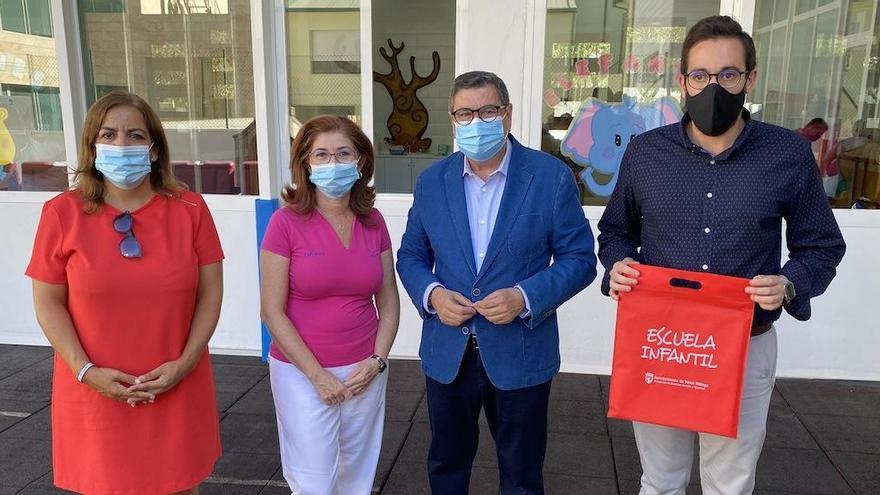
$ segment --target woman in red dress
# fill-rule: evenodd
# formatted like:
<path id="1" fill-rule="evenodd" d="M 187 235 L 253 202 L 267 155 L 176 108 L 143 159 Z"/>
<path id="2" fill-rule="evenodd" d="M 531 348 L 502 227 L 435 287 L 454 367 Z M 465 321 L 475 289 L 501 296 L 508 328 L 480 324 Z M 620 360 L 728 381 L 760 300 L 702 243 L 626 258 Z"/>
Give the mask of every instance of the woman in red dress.
<path id="1" fill-rule="evenodd" d="M 57 487 L 91 495 L 145 495 L 194 494 L 221 454 L 213 378 L 207 345 L 218 320 L 222 296 L 222 251 L 211 215 L 200 195 L 189 192 L 173 177 L 167 141 L 158 117 L 143 99 L 127 92 L 115 91 L 98 100 L 90 109 L 85 121 L 74 187 L 47 202 L 43 207 L 31 260 L 26 272 L 33 280 L 36 317 L 55 351 L 52 402 L 53 475 Z"/>

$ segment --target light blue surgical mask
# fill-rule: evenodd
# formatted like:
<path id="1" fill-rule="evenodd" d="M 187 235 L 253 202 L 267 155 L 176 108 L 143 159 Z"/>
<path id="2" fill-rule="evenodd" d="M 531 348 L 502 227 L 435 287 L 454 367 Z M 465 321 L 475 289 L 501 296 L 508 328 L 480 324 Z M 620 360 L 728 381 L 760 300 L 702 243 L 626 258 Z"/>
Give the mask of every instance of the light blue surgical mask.
<path id="1" fill-rule="evenodd" d="M 108 180 L 116 186 L 122 189 L 132 189 L 138 186 L 151 171 L 150 149 L 153 145 L 121 146 L 102 144 L 95 144 L 96 151 L 95 166 L 104 176 Z"/>
<path id="2" fill-rule="evenodd" d="M 455 131 L 457 145 L 464 155 L 471 159 L 478 161 L 486 161 L 496 154 L 503 146 L 507 134 L 504 130 L 502 119 L 498 118 L 490 122 L 485 122 L 476 117 L 469 125 L 456 124 Z"/>
<path id="3" fill-rule="evenodd" d="M 357 168 L 357 162 L 352 162 L 348 163 L 333 163 L 321 165 L 310 165 L 311 169 L 310 180 L 322 193 L 331 198 L 338 198 L 342 197 L 350 191 L 361 175 Z"/>

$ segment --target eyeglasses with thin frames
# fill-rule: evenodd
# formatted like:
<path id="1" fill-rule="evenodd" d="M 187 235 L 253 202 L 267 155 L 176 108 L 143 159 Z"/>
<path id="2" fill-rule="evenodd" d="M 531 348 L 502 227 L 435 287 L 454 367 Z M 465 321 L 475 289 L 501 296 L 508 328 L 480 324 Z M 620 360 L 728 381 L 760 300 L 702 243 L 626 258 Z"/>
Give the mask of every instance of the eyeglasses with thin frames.
<path id="1" fill-rule="evenodd" d="M 116 232 L 124 235 L 119 245 L 120 254 L 125 258 L 134 259 L 141 258 L 142 254 L 141 247 L 139 242 L 134 235 L 133 230 L 133 219 L 130 211 L 125 211 L 115 217 L 113 221 L 113 227 Z"/>
<path id="2" fill-rule="evenodd" d="M 693 70 L 685 75 L 687 84 L 693 89 L 698 90 L 702 90 L 710 84 L 712 77 L 714 77 L 719 85 L 726 89 L 737 89 L 743 78 L 750 71 L 742 71 L 732 68 L 722 70 L 718 73 L 710 73 L 701 69 Z"/>
<path id="3" fill-rule="evenodd" d="M 336 163 L 350 163 L 358 161 L 360 157 L 357 152 L 349 148 L 341 148 L 332 153 L 323 149 L 319 149 L 311 152 L 309 155 L 309 163 L 312 165 L 322 165 L 330 163 L 330 158 L 334 156 Z"/>

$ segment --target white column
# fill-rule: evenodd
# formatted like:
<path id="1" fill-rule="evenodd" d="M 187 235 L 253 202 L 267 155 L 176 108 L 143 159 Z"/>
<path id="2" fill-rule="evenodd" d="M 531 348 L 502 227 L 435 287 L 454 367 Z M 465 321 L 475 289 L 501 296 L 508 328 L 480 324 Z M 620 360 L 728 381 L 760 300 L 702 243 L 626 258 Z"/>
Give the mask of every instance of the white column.
<path id="1" fill-rule="evenodd" d="M 454 77 L 470 69 L 466 69 L 469 58 L 466 51 L 470 48 L 468 32 L 468 23 L 470 15 L 469 0 L 457 0 L 456 4 L 455 25 L 455 46 Z"/>
<path id="2" fill-rule="evenodd" d="M 65 156 L 68 167 L 72 169 L 76 168 L 78 151 L 82 128 L 87 109 L 82 48 L 77 3 L 64 0 L 51 0 L 51 7 L 55 45 L 59 74 L 59 87 L 65 147 Z"/>
<path id="3" fill-rule="evenodd" d="M 372 0 L 360 0 L 360 27 L 361 79 L 361 127 L 366 136 L 372 140 L 374 136 L 373 132 L 374 122 L 373 90 L 374 86 L 373 77 L 373 67 Z M 373 143 L 376 148 L 377 143 Z"/>
<path id="4" fill-rule="evenodd" d="M 745 32 L 752 34 L 754 21 L 755 7 L 756 0 L 721 0 L 720 11 L 720 15 L 729 15 L 738 21 L 742 26 Z"/>
<path id="5" fill-rule="evenodd" d="M 529 145 L 531 135 L 528 124 L 534 66 L 534 45 L 531 15 L 538 15 L 539 4 L 531 0 L 458 0 L 456 8 L 456 56 L 455 65 L 456 75 L 473 70 L 485 70 L 497 74 L 507 85 L 513 107 L 511 133 Z"/>
<path id="6" fill-rule="evenodd" d="M 256 123 L 260 197 L 265 199 L 277 197 L 283 184 L 289 181 L 289 174 L 288 170 L 290 147 L 288 112 L 289 113 L 285 35 L 285 24 L 286 14 L 283 2 L 251 0 L 251 23 L 254 76 L 254 97 Z"/>
<path id="7" fill-rule="evenodd" d="M 521 113 L 523 119 L 523 144 L 536 149 L 541 149 L 542 115 L 544 75 L 544 63 L 546 36 L 547 0 L 536 0 L 527 4 L 527 17 L 530 21 L 526 23 L 524 54 L 525 58 L 526 75 L 523 88 L 524 92 L 523 107 Z"/>

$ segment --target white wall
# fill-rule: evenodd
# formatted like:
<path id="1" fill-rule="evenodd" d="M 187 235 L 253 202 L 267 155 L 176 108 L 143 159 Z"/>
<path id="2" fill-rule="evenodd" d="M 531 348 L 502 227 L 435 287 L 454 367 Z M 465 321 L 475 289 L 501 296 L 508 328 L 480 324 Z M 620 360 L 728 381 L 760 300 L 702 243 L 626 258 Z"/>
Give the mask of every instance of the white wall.
<path id="1" fill-rule="evenodd" d="M 835 214 L 846 238 L 848 250 L 837 276 L 826 294 L 814 300 L 812 320 L 802 323 L 784 315 L 777 325 L 779 333 L 779 377 L 797 377 L 880 380 L 880 364 L 875 351 L 880 348 L 880 328 L 876 307 L 876 281 L 880 279 L 880 266 L 873 248 L 880 244 L 880 216 L 874 211 L 835 210 Z M 253 198 L 220 198 L 207 196 L 227 256 L 224 263 L 225 293 L 220 322 L 210 345 L 214 352 L 257 355 L 260 349 L 259 304 Z M 3 254 L 0 261 L 0 343 L 27 344 L 46 344 L 34 318 L 29 280 L 24 275 L 42 202 L 52 196 L 47 193 L 7 193 L 0 196 L 0 239 Z M 598 280 L 559 310 L 563 371 L 609 374 L 613 337 L 615 305 L 599 293 Z M 402 315 L 399 333 L 392 352 L 395 357 L 413 358 L 417 356 L 421 321 L 401 286 Z M 395 251 L 404 231 L 411 195 L 381 195 L 377 205 L 386 217 Z M 594 230 L 603 209 L 599 207 L 585 207 L 585 212 Z"/>
<path id="2" fill-rule="evenodd" d="M 221 238 L 225 255 L 224 268 L 224 302 L 218 327 L 210 345 L 218 352 L 254 354 L 260 350 L 258 281 L 256 271 L 257 254 L 253 197 L 228 197 L 206 196 Z M 58 193 L 26 192 L 0 193 L 0 307 L 0 343 L 13 344 L 48 344 L 36 323 L 31 296 L 31 280 L 23 275 L 29 259 L 42 204 Z"/>

